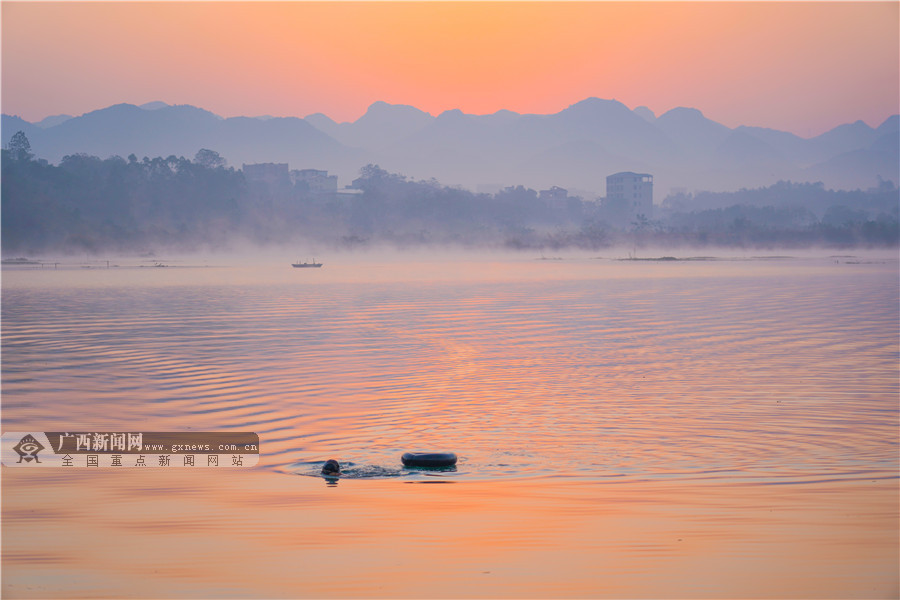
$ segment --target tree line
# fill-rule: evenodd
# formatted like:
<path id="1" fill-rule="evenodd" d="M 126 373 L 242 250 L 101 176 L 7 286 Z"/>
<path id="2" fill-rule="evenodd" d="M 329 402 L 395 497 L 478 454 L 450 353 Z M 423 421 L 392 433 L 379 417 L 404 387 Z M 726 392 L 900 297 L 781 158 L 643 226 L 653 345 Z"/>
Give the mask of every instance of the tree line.
<path id="1" fill-rule="evenodd" d="M 189 246 L 198 241 L 212 245 L 223 244 L 242 224 L 249 208 L 244 202 L 245 183 L 241 172 L 224 166 L 224 161 L 213 151 L 199 151 L 193 161 L 177 156 L 138 159 L 133 154 L 126 159 L 116 156 L 104 160 L 84 154 L 67 155 L 56 165 L 32 158 L 28 145 L 20 138 L 2 151 L 2 252 L 86 251 L 133 250 L 162 245 Z"/>
<path id="2" fill-rule="evenodd" d="M 84 154 L 66 155 L 57 166 L 33 157 L 26 136 L 19 131 L 2 151 L 2 252 L 34 255 L 49 252 L 136 252 L 162 247 L 186 250 L 226 248 L 241 240 L 259 244 L 298 242 L 307 239 L 334 246 L 354 247 L 383 242 L 405 247 L 441 244 L 529 249 L 562 248 L 599 249 L 618 245 L 770 247 L 827 246 L 896 246 L 900 238 L 898 190 L 888 181 L 876 190 L 852 192 L 825 191 L 820 184 L 779 183 L 770 187 L 724 194 L 673 195 L 665 200 L 654 218 L 636 217 L 625 224 L 606 213 L 603 203 L 570 196 L 550 202 L 525 186 L 512 186 L 493 194 L 479 194 L 431 180 L 414 180 L 370 164 L 361 169 L 348 194 L 315 194 L 304 188 L 273 189 L 248 180 L 213 150 L 202 149 L 191 159 L 175 156 L 138 159 L 135 155 L 102 159 Z"/>

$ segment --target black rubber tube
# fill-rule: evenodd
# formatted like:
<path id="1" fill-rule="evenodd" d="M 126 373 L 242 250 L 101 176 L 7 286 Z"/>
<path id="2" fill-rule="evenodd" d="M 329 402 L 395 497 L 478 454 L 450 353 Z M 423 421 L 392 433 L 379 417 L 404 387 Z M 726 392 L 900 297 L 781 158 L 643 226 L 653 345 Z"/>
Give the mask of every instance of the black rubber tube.
<path id="1" fill-rule="evenodd" d="M 457 457 L 455 453 L 449 452 L 408 452 L 403 454 L 401 458 L 402 462 L 405 466 L 435 468 L 452 466 L 457 463 Z"/>

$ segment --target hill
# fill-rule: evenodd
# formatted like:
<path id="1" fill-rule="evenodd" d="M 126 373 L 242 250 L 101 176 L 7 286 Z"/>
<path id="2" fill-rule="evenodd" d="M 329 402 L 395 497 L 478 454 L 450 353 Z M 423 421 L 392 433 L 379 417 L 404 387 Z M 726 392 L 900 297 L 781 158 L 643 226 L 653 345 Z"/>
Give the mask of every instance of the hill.
<path id="1" fill-rule="evenodd" d="M 729 191 L 772 184 L 780 180 L 821 181 L 827 188 L 851 189 L 876 187 L 882 179 L 900 183 L 897 139 L 900 119 L 895 115 L 875 129 L 860 121 L 840 126 L 809 140 L 787 132 L 755 127 L 727 128 L 692 108 L 676 108 L 658 117 L 644 107 L 631 110 L 616 100 L 588 98 L 554 114 L 542 115 L 501 111 L 488 115 L 470 115 L 454 109 L 435 116 L 411 106 L 375 102 L 357 121 L 339 124 L 320 112 L 303 118 L 238 117 L 226 119 L 198 107 L 155 102 L 140 106 L 119 104 L 74 117 L 62 115 L 33 124 L 11 115 L 2 115 L 2 135 L 5 143 L 18 130 L 26 132 L 35 155 L 56 164 L 66 155 L 84 153 L 100 156 L 193 156 L 201 147 L 216 150 L 234 166 L 256 162 L 288 162 L 292 168 L 321 168 L 339 176 L 342 186 L 356 177 L 361 166 L 372 162 L 415 179 L 437 179 L 443 183 L 476 189 L 479 184 L 524 185 L 543 190 L 555 185 L 604 195 L 606 175 L 623 170 L 653 173 L 657 203 L 672 189 Z"/>

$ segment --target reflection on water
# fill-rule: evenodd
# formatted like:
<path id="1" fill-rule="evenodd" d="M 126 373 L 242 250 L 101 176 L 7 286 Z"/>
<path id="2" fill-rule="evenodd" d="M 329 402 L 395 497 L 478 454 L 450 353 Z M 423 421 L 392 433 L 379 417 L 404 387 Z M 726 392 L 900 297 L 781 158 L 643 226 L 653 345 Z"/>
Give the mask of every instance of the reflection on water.
<path id="1" fill-rule="evenodd" d="M 11 596 L 275 597 L 326 596 L 477 596 L 584 597 L 889 596 L 897 593 L 898 355 L 898 280 L 896 260 L 849 265 L 827 259 L 670 263 L 621 263 L 610 261 L 449 260 L 382 264 L 346 258 L 311 272 L 255 265 L 159 269 L 3 271 L 3 430 L 116 430 L 140 424 L 144 430 L 256 430 L 261 440 L 260 466 L 249 473 L 14 472 L 3 469 L 3 592 Z M 400 454 L 413 448 L 455 451 L 461 458 L 454 472 L 403 470 Z M 315 477 L 328 457 L 346 465 L 338 486 Z M 140 548 L 141 561 L 122 556 L 114 545 Z M 400 484 L 454 482 L 450 487 Z"/>

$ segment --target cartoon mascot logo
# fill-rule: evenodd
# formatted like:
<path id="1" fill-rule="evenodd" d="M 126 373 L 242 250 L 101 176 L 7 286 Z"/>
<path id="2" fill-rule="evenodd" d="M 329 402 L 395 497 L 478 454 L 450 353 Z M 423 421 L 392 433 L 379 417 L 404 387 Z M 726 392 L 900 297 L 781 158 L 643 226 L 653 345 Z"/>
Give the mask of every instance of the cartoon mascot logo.
<path id="1" fill-rule="evenodd" d="M 40 442 L 30 434 L 24 436 L 13 449 L 21 456 L 17 462 L 20 463 L 24 460 L 26 463 L 30 463 L 33 459 L 36 463 L 40 463 L 37 456 L 37 453 L 45 448 Z"/>

